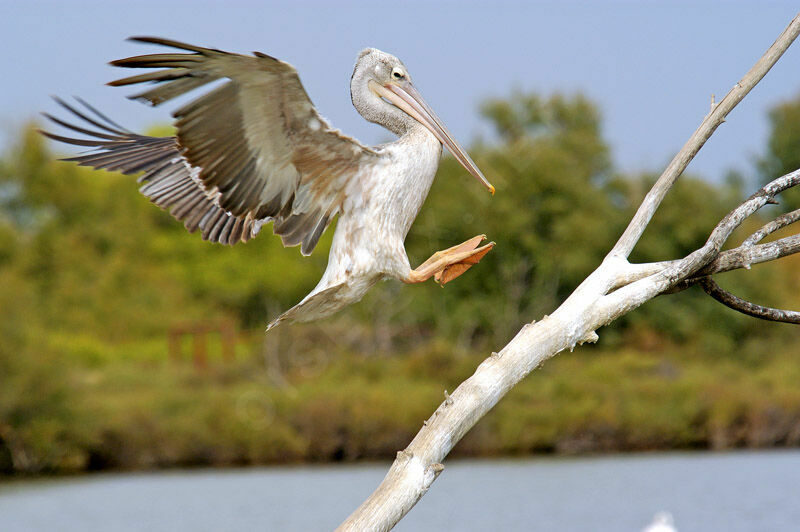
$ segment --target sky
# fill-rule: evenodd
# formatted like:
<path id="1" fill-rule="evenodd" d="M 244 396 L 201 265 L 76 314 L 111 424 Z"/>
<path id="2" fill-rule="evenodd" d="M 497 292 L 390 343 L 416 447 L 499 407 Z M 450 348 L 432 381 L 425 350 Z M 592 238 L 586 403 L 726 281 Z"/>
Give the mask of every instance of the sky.
<path id="1" fill-rule="evenodd" d="M 106 64 L 111 60 L 156 51 L 154 47 L 124 40 L 132 35 L 153 35 L 241 53 L 259 50 L 294 64 L 313 102 L 334 126 L 370 145 L 391 139 L 390 133 L 363 120 L 352 107 L 349 96 L 349 80 L 358 51 L 374 46 L 397 56 L 406 64 L 419 90 L 459 140 L 466 145 L 479 138 L 492 139 L 492 130 L 479 113 L 479 104 L 487 98 L 508 96 L 512 91 L 584 93 L 600 106 L 614 161 L 625 172 L 661 170 L 707 114 L 712 93 L 719 99 L 740 79 L 799 11 L 796 1 L 632 2 L 397 1 L 286 2 L 177 0 L 75 1 L 0 0 L 0 62 L 3 74 L 0 103 L 0 150 L 10 146 L 20 125 L 37 116 L 40 111 L 58 112 L 49 95 L 79 95 L 134 131 L 169 121 L 174 104 L 152 109 L 124 98 L 136 89 L 105 87 L 106 82 L 129 74 Z M 800 42 L 795 44 L 767 76 L 733 112 L 688 169 L 711 180 L 720 180 L 730 168 L 752 175 L 754 158 L 763 152 L 768 132 L 767 111 L 778 102 L 800 95 Z"/>

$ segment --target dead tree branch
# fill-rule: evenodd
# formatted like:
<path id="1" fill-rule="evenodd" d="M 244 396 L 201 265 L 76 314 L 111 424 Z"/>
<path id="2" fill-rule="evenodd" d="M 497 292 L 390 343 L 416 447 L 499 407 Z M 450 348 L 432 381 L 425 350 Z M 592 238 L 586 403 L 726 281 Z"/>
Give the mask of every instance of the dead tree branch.
<path id="1" fill-rule="evenodd" d="M 716 300 L 732 309 L 757 318 L 773 321 L 800 324 L 800 312 L 772 308 L 758 305 L 742 299 L 722 289 L 714 280 L 709 277 L 700 278 L 699 284 L 707 294 Z"/>
<path id="2" fill-rule="evenodd" d="M 757 63 L 711 111 L 652 188 L 622 236 L 597 269 L 586 278 L 557 310 L 537 322 L 526 324 L 503 349 L 484 360 L 472 375 L 441 403 L 406 449 L 400 452 L 383 481 L 361 506 L 342 523 L 339 530 L 389 530 L 417 503 L 445 467 L 441 463 L 454 446 L 513 386 L 549 358 L 580 343 L 598 341 L 596 330 L 660 294 L 667 292 L 686 280 L 769 260 L 799 251 L 800 239 L 787 238 L 774 242 L 756 245 L 759 239 L 728 252 L 719 252 L 735 228 L 764 205 L 774 201 L 775 194 L 799 183 L 800 170 L 773 181 L 728 214 L 714 229 L 702 247 L 680 260 L 641 265 L 630 264 L 627 259 L 664 197 L 688 164 L 725 117 L 763 77 L 800 33 L 800 15 L 798 15 Z M 771 227 L 764 226 L 765 237 Z"/>

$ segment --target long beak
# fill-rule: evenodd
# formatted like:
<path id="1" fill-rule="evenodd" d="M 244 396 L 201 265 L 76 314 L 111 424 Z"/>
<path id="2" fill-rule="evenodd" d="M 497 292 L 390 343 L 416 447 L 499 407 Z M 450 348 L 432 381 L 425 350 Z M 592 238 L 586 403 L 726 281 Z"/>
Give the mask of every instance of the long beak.
<path id="1" fill-rule="evenodd" d="M 442 122 L 411 83 L 407 81 L 382 85 L 370 80 L 369 85 L 374 92 L 405 112 L 429 129 L 438 140 L 450 151 L 469 173 L 476 177 L 493 195 L 495 190 L 466 152 L 452 136 Z"/>

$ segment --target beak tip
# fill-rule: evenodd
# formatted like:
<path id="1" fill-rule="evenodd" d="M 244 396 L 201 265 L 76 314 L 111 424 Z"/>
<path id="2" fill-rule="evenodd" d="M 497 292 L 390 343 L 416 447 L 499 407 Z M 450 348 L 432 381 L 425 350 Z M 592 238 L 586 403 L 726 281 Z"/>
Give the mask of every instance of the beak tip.
<path id="1" fill-rule="evenodd" d="M 489 190 L 492 196 L 495 194 L 495 187 L 491 185 L 489 185 Z"/>

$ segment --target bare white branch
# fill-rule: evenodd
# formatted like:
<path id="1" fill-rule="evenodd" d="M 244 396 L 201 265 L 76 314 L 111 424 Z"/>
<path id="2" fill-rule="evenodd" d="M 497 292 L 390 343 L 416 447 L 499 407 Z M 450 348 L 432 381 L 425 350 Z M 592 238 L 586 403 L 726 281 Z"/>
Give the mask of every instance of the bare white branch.
<path id="1" fill-rule="evenodd" d="M 538 366 L 561 351 L 574 348 L 578 344 L 598 340 L 596 330 L 707 268 L 721 271 L 752 263 L 800 249 L 800 242 L 784 240 L 735 250 L 737 254 L 720 253 L 720 249 L 733 231 L 746 218 L 773 199 L 774 194 L 799 183 L 800 170 L 772 182 L 727 215 L 714 229 L 704 246 L 680 260 L 634 266 L 626 260 L 663 198 L 697 152 L 731 110 L 763 77 L 800 33 L 799 14 L 758 62 L 708 115 L 649 192 L 623 235 L 598 268 L 588 276 L 553 314 L 537 322 L 526 324 L 500 352 L 493 353 L 478 366 L 474 374 L 455 389 L 428 419 L 408 447 L 399 453 L 386 476 L 373 494 L 340 526 L 339 530 L 389 530 L 417 503 L 443 469 L 442 462 L 457 442 L 516 384 Z"/>

